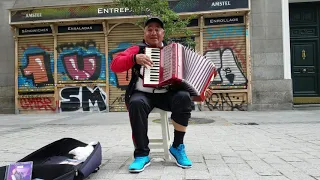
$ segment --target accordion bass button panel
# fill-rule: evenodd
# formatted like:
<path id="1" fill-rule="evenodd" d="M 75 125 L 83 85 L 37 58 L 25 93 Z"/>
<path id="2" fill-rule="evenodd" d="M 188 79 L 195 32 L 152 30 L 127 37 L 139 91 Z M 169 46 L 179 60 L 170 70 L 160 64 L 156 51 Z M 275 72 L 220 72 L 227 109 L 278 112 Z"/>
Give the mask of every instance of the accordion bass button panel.
<path id="1" fill-rule="evenodd" d="M 146 48 L 145 51 L 145 53 L 150 59 L 153 62 L 153 66 L 148 69 L 149 68 L 145 68 L 144 71 L 144 84 L 147 85 L 157 85 L 159 82 L 160 63 L 160 49 L 158 48 Z"/>

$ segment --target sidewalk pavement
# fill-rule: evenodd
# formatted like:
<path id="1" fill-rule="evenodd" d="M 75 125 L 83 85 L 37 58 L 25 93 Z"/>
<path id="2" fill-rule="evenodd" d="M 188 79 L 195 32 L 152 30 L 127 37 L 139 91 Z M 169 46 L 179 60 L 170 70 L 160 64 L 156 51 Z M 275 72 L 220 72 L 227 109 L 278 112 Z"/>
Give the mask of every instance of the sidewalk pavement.
<path id="1" fill-rule="evenodd" d="M 186 151 L 193 164 L 192 169 L 182 169 L 176 166 L 173 161 L 165 162 L 162 158 L 162 154 L 157 151 L 151 150 L 152 164 L 139 174 L 130 174 L 127 169 L 131 161 L 133 149 L 131 138 L 131 131 L 127 113 L 80 113 L 28 115 L 0 115 L 0 165 L 6 165 L 16 161 L 47 144 L 64 137 L 72 137 L 88 143 L 92 141 L 99 141 L 102 146 L 103 158 L 101 168 L 98 172 L 91 175 L 88 179 L 99 179 L 103 180 L 110 179 L 120 180 L 141 179 L 147 180 L 159 179 L 163 180 L 188 179 L 216 179 L 227 180 L 232 179 L 283 180 L 287 179 L 298 180 L 311 180 L 320 179 L 320 110 L 296 110 L 291 111 L 245 112 L 194 112 L 191 117 L 197 120 L 189 125 L 185 139 Z M 149 138 L 161 137 L 160 123 L 153 120 L 158 119 L 158 114 L 151 114 L 149 124 Z M 205 121 L 196 118 L 203 118 L 214 121 L 211 123 L 200 123 Z M 174 128 L 170 126 L 171 136 Z"/>

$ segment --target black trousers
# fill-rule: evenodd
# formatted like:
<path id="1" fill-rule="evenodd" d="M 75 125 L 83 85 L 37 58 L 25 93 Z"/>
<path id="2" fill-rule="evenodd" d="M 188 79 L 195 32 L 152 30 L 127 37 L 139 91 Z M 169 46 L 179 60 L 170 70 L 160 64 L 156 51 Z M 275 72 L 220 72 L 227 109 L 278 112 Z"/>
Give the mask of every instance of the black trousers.
<path id="1" fill-rule="evenodd" d="M 128 107 L 129 114 L 132 131 L 133 142 L 135 146 L 134 157 L 143 156 L 149 155 L 150 150 L 148 146 L 149 145 L 148 130 L 148 116 L 154 107 L 167 111 L 171 111 L 171 119 L 175 121 L 176 123 L 184 126 L 188 126 L 188 122 L 191 115 L 192 110 L 191 103 L 192 103 L 190 95 L 187 91 L 181 91 L 162 93 L 148 93 L 137 91 L 131 96 Z"/>

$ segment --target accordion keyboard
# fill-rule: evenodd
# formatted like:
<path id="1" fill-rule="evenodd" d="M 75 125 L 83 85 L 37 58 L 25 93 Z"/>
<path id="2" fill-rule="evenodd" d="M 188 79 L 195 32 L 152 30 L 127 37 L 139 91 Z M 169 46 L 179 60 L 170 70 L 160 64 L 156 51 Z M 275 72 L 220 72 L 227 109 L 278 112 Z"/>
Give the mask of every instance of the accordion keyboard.
<path id="1" fill-rule="evenodd" d="M 158 48 L 146 48 L 145 51 L 145 53 L 150 59 L 153 63 L 153 66 L 148 69 L 146 68 L 144 68 L 144 84 L 155 84 L 155 85 L 159 83 L 159 79 L 160 63 L 160 49 Z"/>

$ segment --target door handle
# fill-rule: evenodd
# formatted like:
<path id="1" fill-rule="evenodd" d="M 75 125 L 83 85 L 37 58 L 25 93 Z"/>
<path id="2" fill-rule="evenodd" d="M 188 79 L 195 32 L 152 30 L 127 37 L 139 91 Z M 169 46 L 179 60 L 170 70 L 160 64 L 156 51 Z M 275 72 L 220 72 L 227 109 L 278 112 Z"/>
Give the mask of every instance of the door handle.
<path id="1" fill-rule="evenodd" d="M 305 60 L 306 56 L 306 51 L 304 50 L 302 50 L 302 59 Z"/>

